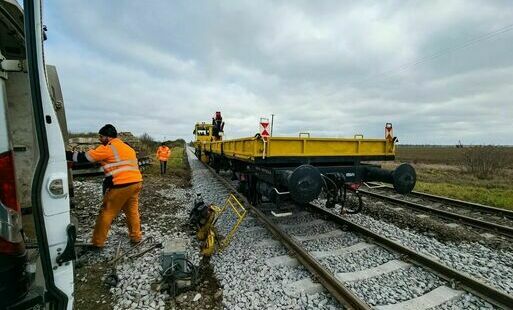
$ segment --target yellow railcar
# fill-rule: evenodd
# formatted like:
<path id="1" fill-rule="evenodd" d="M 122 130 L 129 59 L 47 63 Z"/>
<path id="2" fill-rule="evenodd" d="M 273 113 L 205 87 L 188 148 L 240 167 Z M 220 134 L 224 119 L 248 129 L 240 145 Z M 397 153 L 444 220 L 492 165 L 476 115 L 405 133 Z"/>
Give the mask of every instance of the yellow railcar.
<path id="1" fill-rule="evenodd" d="M 264 139 L 256 137 L 211 142 L 204 144 L 204 149 L 209 153 L 218 155 L 247 162 L 272 163 L 294 160 L 300 162 L 305 160 L 319 162 L 332 162 L 347 161 L 347 159 L 372 160 L 394 160 L 395 156 L 395 146 L 393 141 L 389 141 L 385 139 L 364 139 L 360 137 L 350 138 L 322 138 L 300 137 L 271 137 Z"/>
<path id="2" fill-rule="evenodd" d="M 383 170 L 378 165 L 363 163 L 367 161 L 383 161 L 395 159 L 395 138 L 392 133 L 392 125 L 387 123 L 385 127 L 385 139 L 369 139 L 359 135 L 349 138 L 324 138 L 312 137 L 308 134 L 301 134 L 297 137 L 263 137 L 258 135 L 251 137 L 227 140 L 222 140 L 222 121 L 219 111 L 211 125 L 198 122 L 195 127 L 196 138 L 195 147 L 198 158 L 212 166 L 216 171 L 231 170 L 234 178 L 238 179 L 241 188 L 253 202 L 257 203 L 266 199 L 273 201 L 288 197 L 300 203 L 307 203 L 319 197 L 320 193 L 324 192 L 327 198 L 326 205 L 330 207 L 339 204 L 347 206 L 347 212 L 357 212 L 362 208 L 361 198 L 358 193 L 358 188 L 363 181 L 380 181 L 393 184 L 397 192 L 404 194 L 412 191 L 416 181 L 415 169 L 407 164 L 400 165 L 395 171 Z M 347 200 L 350 195 L 356 196 L 357 207 L 348 207 Z"/>

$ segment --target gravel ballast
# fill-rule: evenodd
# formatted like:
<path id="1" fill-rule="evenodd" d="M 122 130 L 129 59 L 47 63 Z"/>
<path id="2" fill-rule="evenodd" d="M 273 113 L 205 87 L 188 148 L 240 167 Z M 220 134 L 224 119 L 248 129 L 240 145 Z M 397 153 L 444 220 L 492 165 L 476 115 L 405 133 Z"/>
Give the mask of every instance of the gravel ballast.
<path id="1" fill-rule="evenodd" d="M 242 224 L 228 248 L 212 257 L 211 262 L 217 277 L 224 290 L 223 306 L 227 309 L 336 309 L 341 307 L 328 293 L 307 294 L 303 293 L 293 294 L 286 292 L 289 283 L 312 276 L 301 266 L 269 266 L 265 264 L 265 259 L 286 254 L 287 250 L 280 245 L 258 246 L 259 242 L 273 238 L 266 230 L 253 228 L 260 225 L 257 220 L 251 219 Z M 381 305 L 392 304 L 420 296 L 442 285 L 448 285 L 445 281 L 419 267 L 409 267 L 368 279 L 346 283 L 371 305 Z M 335 273 L 356 271 L 381 265 L 393 259 L 398 259 L 398 255 L 378 247 L 374 247 L 343 255 L 323 257 L 320 261 Z M 228 192 L 194 156 L 189 151 L 189 159 L 193 174 L 192 184 L 195 192 L 201 193 L 206 203 L 224 204 Z M 274 219 L 287 233 L 297 236 L 306 236 L 326 233 L 344 229 L 330 222 L 321 223 L 314 225 L 303 225 L 318 219 L 313 215 L 304 214 L 300 216 Z M 347 231 L 338 237 L 331 237 L 302 242 L 310 251 L 328 251 L 350 246 L 360 242 L 373 242 Z M 462 301 L 473 308 L 488 304 L 470 294 L 465 294 L 466 299 L 463 297 L 446 305 L 446 310 Z M 235 216 L 226 216 L 219 220 L 220 229 L 227 233 L 229 227 L 234 224 Z M 388 232 L 387 236 L 395 240 L 412 232 L 399 230 Z M 387 232 L 386 223 L 374 223 L 378 233 Z M 352 215 L 347 217 L 356 222 L 368 220 L 361 215 Z M 424 246 L 429 247 L 427 239 Z M 432 245 L 433 251 L 438 244 Z"/>
<path id="2" fill-rule="evenodd" d="M 75 308 L 84 309 L 221 309 L 222 291 L 218 293 L 219 287 L 208 264 L 199 254 L 199 245 L 187 224 L 187 221 L 193 195 L 188 178 L 172 171 L 166 176 L 155 175 L 151 171 L 143 174 L 143 189 L 139 197 L 139 208 L 143 238 L 151 238 L 156 242 L 163 242 L 176 239 L 184 239 L 187 256 L 199 269 L 200 276 L 197 285 L 187 292 L 179 292 L 175 299 L 165 290 L 161 290 L 161 249 L 154 249 L 139 257 L 122 260 L 114 267 L 108 262 L 114 258 L 119 243 L 122 253 L 132 249 L 128 236 L 124 214 L 120 214 L 112 224 L 105 247 L 102 251 L 84 252 L 75 263 Z M 101 190 L 102 176 L 92 178 L 82 178 L 74 180 L 76 207 L 71 211 L 77 222 L 79 240 L 86 242 L 90 241 L 96 218 L 101 207 L 102 194 Z M 115 270 L 119 280 L 117 286 L 109 287 L 103 280 Z"/>
<path id="3" fill-rule="evenodd" d="M 439 258 L 441 262 L 460 271 L 463 271 L 479 277 L 487 282 L 491 285 L 501 289 L 510 294 L 513 294 L 513 266 L 511 263 L 513 260 L 513 253 L 505 250 L 497 250 L 489 248 L 479 243 L 468 243 L 464 242 L 458 243 L 446 242 L 442 242 L 434 238 L 420 234 L 404 229 L 400 229 L 392 224 L 376 220 L 365 215 L 357 214 L 347 218 L 356 223 L 362 225 L 382 235 L 400 243 L 421 253 L 428 254 Z"/>
<path id="4" fill-rule="evenodd" d="M 444 284 L 444 281 L 418 267 L 410 267 L 361 281 L 348 282 L 348 286 L 371 305 L 383 305 L 392 304 L 411 299 L 422 295 Z"/>
<path id="5" fill-rule="evenodd" d="M 270 267 L 265 264 L 266 258 L 284 255 L 288 252 L 283 246 L 256 246 L 259 241 L 272 238 L 271 234 L 265 230 L 251 228 L 259 221 L 251 220 L 244 222 L 234 236 L 228 248 L 221 253 L 217 253 L 210 259 L 223 290 L 223 306 L 227 309 L 340 309 L 339 305 L 329 294 L 325 293 L 310 295 L 300 294 L 296 297 L 292 297 L 286 294 L 284 287 L 288 283 L 308 277 L 309 273 L 301 266 L 294 267 L 282 266 Z M 210 171 L 203 166 L 192 153 L 188 152 L 190 164 L 192 171 L 192 182 L 194 191 L 201 194 L 206 203 L 223 204 L 226 199 L 228 192 L 221 183 L 214 179 Z M 234 224 L 234 216 L 224 216 L 217 222 L 223 231 L 227 231 L 227 227 Z M 245 232 L 245 228 L 250 230 Z"/>

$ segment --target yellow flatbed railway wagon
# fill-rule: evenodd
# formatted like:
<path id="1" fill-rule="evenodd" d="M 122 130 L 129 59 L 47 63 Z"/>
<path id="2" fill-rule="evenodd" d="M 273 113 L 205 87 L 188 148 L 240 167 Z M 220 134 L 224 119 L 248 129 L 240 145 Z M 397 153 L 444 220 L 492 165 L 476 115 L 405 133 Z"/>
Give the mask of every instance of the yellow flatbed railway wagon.
<path id="1" fill-rule="evenodd" d="M 205 144 L 205 151 L 209 153 L 219 155 L 228 158 L 256 164 L 269 164 L 306 163 L 330 163 L 353 162 L 356 160 L 365 161 L 369 161 L 394 160 L 395 156 L 394 143 L 385 139 L 341 138 L 313 138 L 301 136 L 299 137 L 270 137 L 264 140 L 260 137 L 245 138 L 223 141 L 209 142 Z"/>
<path id="2" fill-rule="evenodd" d="M 255 203 L 269 200 L 275 202 L 288 197 L 299 203 L 307 203 L 319 197 L 321 192 L 325 193 L 327 206 L 332 207 L 336 204 L 342 205 L 347 212 L 357 213 L 363 206 L 357 189 L 365 181 L 379 181 L 393 184 L 398 193 L 406 194 L 413 190 L 416 180 L 415 170 L 409 164 L 403 164 L 393 171 L 384 170 L 377 165 L 362 163 L 366 161 L 381 161 L 394 160 L 396 138 L 392 136 L 392 125 L 388 123 L 385 128 L 385 139 L 365 139 L 360 134 L 350 138 L 316 138 L 306 134 L 301 134 L 297 137 L 263 137 L 259 136 L 222 141 L 220 137 L 199 141 L 195 144 L 197 157 L 209 164 L 216 170 L 231 170 L 234 178 L 239 179 L 240 189 Z"/>

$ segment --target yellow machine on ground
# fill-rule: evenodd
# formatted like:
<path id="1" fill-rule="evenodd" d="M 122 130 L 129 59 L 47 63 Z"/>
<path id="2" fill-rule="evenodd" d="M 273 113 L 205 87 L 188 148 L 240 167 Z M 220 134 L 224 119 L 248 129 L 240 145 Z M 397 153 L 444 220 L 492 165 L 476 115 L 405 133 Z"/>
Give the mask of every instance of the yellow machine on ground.
<path id="1" fill-rule="evenodd" d="M 216 249 L 220 252 L 226 248 L 229 244 L 236 231 L 246 216 L 247 211 L 239 201 L 233 194 L 230 194 L 223 206 L 210 205 L 206 206 L 202 200 L 195 201 L 195 208 L 191 213 L 190 222 L 197 227 L 197 236 L 198 240 L 202 241 L 201 254 L 205 256 L 210 256 L 214 253 Z M 235 217 L 235 221 L 228 232 L 221 232 L 216 229 L 216 223 L 224 217 Z"/>

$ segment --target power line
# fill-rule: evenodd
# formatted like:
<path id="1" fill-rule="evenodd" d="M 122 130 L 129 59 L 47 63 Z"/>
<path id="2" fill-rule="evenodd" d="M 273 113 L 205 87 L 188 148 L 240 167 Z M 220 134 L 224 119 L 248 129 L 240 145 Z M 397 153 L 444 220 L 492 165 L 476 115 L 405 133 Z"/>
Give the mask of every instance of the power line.
<path id="1" fill-rule="evenodd" d="M 377 74 L 370 75 L 362 80 L 355 82 L 355 84 L 359 84 L 364 82 L 373 80 L 380 77 L 389 75 L 403 71 L 411 67 L 413 67 L 434 59 L 439 58 L 451 52 L 463 49 L 489 39 L 513 30 L 513 23 L 506 26 L 461 43 L 457 45 L 443 49 L 442 49 L 424 57 L 418 58 L 418 59 L 401 65 L 395 68 L 384 71 Z"/>

